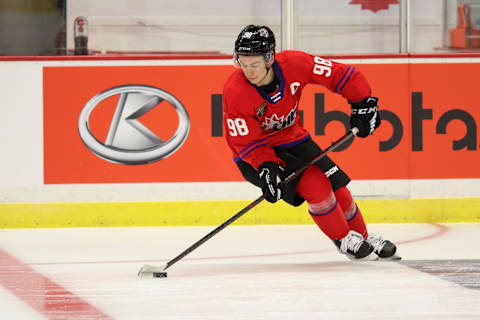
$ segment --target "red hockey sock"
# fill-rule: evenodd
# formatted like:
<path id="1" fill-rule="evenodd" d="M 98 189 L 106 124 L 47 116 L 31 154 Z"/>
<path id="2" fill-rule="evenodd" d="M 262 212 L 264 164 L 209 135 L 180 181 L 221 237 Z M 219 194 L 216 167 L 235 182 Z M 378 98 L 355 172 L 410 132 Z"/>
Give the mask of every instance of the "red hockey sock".
<path id="1" fill-rule="evenodd" d="M 351 230 L 353 230 L 361 234 L 366 239 L 368 235 L 368 231 L 361 212 L 352 197 L 350 192 L 345 185 L 339 189 L 334 192 L 336 198 L 342 208 L 347 222 Z"/>
<path id="2" fill-rule="evenodd" d="M 346 220 L 342 209 L 334 195 L 329 181 L 321 170 L 314 166 L 310 166 L 304 173 L 301 178 L 296 190 L 308 203 L 309 211 L 313 219 L 318 226 L 330 239 L 335 240 L 341 239 L 347 235 L 349 231 L 349 227 Z"/>

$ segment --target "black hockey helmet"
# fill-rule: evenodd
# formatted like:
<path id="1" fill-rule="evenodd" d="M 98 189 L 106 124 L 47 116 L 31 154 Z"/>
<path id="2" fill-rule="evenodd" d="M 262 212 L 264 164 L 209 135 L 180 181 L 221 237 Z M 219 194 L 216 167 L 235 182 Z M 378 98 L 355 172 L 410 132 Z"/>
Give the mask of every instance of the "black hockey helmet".
<path id="1" fill-rule="evenodd" d="M 243 29 L 238 36 L 236 41 L 235 41 L 234 58 L 236 61 L 238 59 L 238 55 L 248 55 L 252 56 L 257 55 L 263 55 L 268 62 L 273 56 L 275 52 L 275 39 L 274 34 L 270 28 L 266 26 L 249 25 Z"/>

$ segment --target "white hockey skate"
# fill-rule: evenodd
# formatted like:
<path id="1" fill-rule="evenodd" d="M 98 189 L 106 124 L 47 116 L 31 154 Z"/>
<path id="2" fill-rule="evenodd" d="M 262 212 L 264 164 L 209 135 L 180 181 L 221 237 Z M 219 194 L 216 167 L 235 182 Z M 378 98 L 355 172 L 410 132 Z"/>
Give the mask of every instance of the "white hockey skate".
<path id="1" fill-rule="evenodd" d="M 399 260 L 402 258 L 396 254 L 397 249 L 395 245 L 391 242 L 382 238 L 380 235 L 369 234 L 366 240 L 373 248 L 373 252 L 382 260 Z"/>
<path id="2" fill-rule="evenodd" d="M 345 237 L 339 240 L 335 240 L 333 241 L 341 253 L 346 255 L 349 259 L 354 260 L 373 260 L 377 259 L 377 255 L 373 254 L 374 248 L 370 243 L 363 239 L 362 235 L 352 230 L 345 236 Z"/>

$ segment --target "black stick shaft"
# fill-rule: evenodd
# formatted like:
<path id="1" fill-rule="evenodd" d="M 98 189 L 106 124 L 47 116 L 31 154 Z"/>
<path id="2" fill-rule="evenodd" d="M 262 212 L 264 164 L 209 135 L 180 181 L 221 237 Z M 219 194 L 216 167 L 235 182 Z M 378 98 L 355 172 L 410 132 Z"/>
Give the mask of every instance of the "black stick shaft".
<path id="1" fill-rule="evenodd" d="M 325 156 L 332 151 L 336 149 L 347 141 L 354 137 L 358 131 L 358 128 L 354 128 L 348 132 L 343 136 L 336 141 L 332 143 L 329 147 L 322 152 L 318 156 L 302 167 L 293 172 L 288 176 L 285 178 L 284 182 L 287 183 L 294 179 L 309 167 L 321 159 Z"/>
<path id="2" fill-rule="evenodd" d="M 170 267 L 177 262 L 189 254 L 205 242 L 207 241 L 219 232 L 238 219 L 265 199 L 264 194 L 249 204 L 236 214 L 224 222 L 216 228 L 185 250 L 172 260 L 168 261 L 164 270 L 168 269 Z M 285 183 L 287 183 L 294 179 L 304 171 L 310 166 L 325 156 L 329 153 L 334 150 L 353 137 L 357 132 L 358 128 L 354 128 L 343 136 L 326 149 L 319 155 L 308 163 L 296 171 L 292 173 L 285 179 Z"/>
<path id="3" fill-rule="evenodd" d="M 176 257 L 168 262 L 167 263 L 164 269 L 165 270 L 183 258 L 219 232 L 238 219 L 251 209 L 263 201 L 266 198 L 262 195 L 254 201 L 252 202 L 236 214 L 224 222 L 220 225 L 188 248 Z"/>

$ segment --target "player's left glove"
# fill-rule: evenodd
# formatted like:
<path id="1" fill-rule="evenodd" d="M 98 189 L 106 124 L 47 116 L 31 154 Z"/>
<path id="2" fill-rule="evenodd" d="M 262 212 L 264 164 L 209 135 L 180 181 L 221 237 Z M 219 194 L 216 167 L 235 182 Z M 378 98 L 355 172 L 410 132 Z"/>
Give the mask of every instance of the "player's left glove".
<path id="1" fill-rule="evenodd" d="M 369 97 L 365 99 L 354 103 L 350 102 L 352 111 L 350 121 L 351 128 L 356 127 L 359 129 L 357 136 L 363 138 L 364 138 L 373 133 L 375 129 L 379 127 L 381 120 L 378 113 L 378 98 L 374 97 Z"/>

